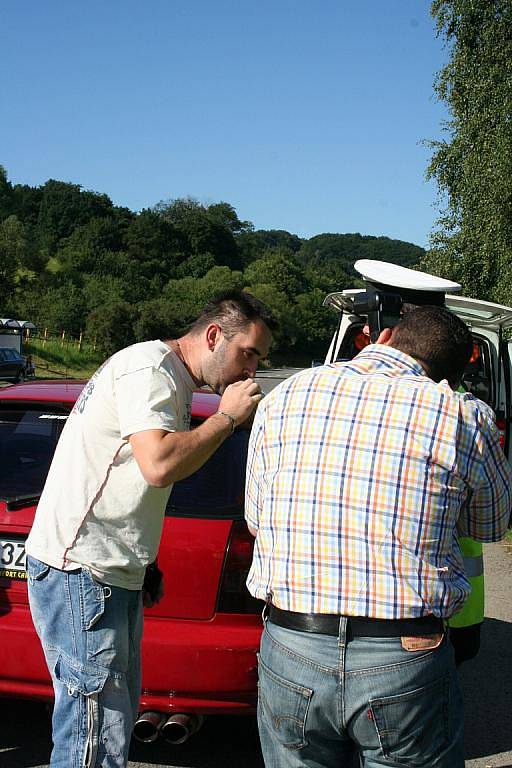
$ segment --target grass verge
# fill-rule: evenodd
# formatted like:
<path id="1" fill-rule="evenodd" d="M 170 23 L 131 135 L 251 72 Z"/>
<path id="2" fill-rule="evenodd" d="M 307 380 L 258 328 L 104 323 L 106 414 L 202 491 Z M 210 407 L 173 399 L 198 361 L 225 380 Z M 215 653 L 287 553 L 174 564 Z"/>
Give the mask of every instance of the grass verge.
<path id="1" fill-rule="evenodd" d="M 36 368 L 36 378 L 89 378 L 103 360 L 104 356 L 89 345 L 83 344 L 81 349 L 74 343 L 61 343 L 57 341 L 46 341 L 39 339 L 31 339 L 29 343 L 25 344 L 23 351 L 25 355 L 31 355 Z"/>

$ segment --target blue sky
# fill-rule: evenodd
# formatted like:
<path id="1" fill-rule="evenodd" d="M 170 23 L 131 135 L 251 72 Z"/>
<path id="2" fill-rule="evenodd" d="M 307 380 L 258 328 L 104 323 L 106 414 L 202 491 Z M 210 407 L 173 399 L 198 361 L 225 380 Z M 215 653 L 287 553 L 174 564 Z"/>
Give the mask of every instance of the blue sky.
<path id="1" fill-rule="evenodd" d="M 88 0 L 87 4 L 66 0 L 3 0 L 0 9 L 0 69 L 1 73 L 0 158 L 12 182 L 39 185 L 52 178 L 81 184 L 85 188 L 107 193 L 115 203 L 138 211 L 165 199 L 190 195 L 206 203 L 227 201 L 258 228 L 286 229 L 306 238 L 322 232 L 356 232 L 400 238 L 425 246 L 437 214 L 435 185 L 423 179 L 430 152 L 420 141 L 439 138 L 446 113 L 433 94 L 433 80 L 448 56 L 436 34 L 426 0 L 150 0 Z"/>

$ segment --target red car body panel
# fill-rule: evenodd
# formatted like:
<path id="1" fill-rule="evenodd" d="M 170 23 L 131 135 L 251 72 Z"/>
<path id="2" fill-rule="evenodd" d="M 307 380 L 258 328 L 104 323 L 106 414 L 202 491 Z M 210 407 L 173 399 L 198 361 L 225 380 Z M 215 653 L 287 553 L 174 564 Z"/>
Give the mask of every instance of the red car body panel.
<path id="1" fill-rule="evenodd" d="M 181 712 L 205 714 L 250 713 L 255 709 L 257 672 L 256 656 L 262 625 L 260 614 L 252 607 L 248 613 L 222 613 L 217 609 L 224 571 L 235 527 L 243 525 L 229 516 L 207 516 L 192 509 L 191 513 L 167 512 L 159 554 L 159 565 L 165 576 L 165 595 L 159 605 L 146 611 L 142 651 L 143 663 L 143 682 L 140 711 L 155 710 L 166 713 Z M 28 604 L 26 580 L 0 577 L 0 656 L 4 661 L 0 669 L 0 696 L 51 700 L 53 693 L 42 650 L 31 620 Z M 86 382 L 27 382 L 0 390 L 0 408 L 15 405 L 70 410 Z M 10 501 L 0 500 L 0 536 L 14 540 L 28 536 L 36 507 L 33 499 Z M 211 392 L 194 392 L 191 416 L 196 423 L 217 411 L 219 398 Z M 247 536 L 240 545 L 245 561 L 250 557 L 251 539 Z"/>

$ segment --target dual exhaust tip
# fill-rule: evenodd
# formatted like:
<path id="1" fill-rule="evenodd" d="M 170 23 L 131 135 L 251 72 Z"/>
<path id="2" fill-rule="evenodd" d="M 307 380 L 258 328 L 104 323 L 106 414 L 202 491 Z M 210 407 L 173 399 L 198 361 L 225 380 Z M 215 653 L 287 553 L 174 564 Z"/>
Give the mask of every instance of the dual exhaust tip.
<path id="1" fill-rule="evenodd" d="M 167 743 L 175 745 L 182 744 L 188 740 L 192 735 L 198 731 L 204 722 L 204 717 L 201 715 L 189 714 L 175 714 L 170 716 L 157 712 L 145 712 L 140 715 L 134 725 L 133 734 L 138 741 L 145 743 L 150 743 L 155 741 L 158 737 L 162 737 Z"/>

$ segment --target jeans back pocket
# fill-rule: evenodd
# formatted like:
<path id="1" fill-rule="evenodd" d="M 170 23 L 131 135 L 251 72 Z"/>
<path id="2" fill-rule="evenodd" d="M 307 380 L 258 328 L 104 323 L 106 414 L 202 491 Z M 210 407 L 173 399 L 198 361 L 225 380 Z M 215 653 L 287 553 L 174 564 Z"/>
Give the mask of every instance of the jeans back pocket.
<path id="1" fill-rule="evenodd" d="M 287 680 L 270 670 L 259 657 L 258 662 L 259 673 L 258 694 L 260 716 L 264 718 L 278 740 L 282 745 L 291 749 L 300 749 L 306 745 L 305 730 L 307 714 L 313 691 L 310 689 Z"/>
<path id="2" fill-rule="evenodd" d="M 392 696 L 373 699 L 369 701 L 384 757 L 413 768 L 426 768 L 432 764 L 434 759 L 450 745 L 450 709 L 449 705 L 450 685 L 450 676 L 446 675 L 433 683 L 417 689 Z"/>

